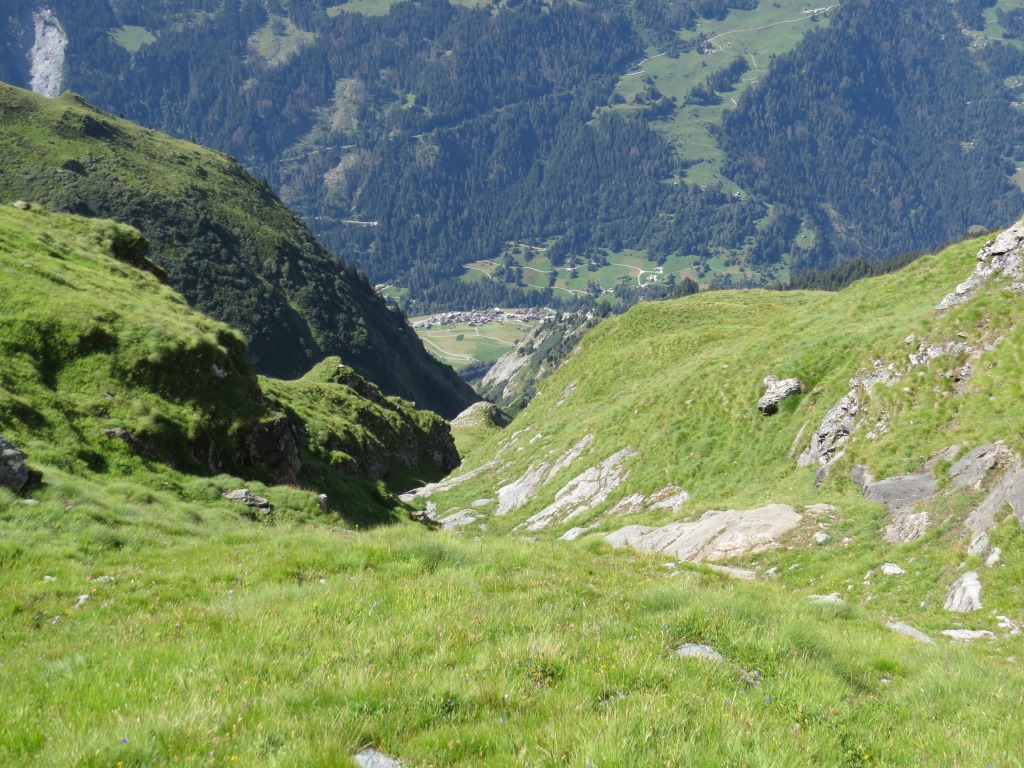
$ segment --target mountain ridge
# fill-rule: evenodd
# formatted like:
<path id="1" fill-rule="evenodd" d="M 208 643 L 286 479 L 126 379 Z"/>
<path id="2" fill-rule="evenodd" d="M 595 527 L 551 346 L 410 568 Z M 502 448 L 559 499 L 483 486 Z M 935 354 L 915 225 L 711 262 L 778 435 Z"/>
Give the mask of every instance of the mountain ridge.
<path id="1" fill-rule="evenodd" d="M 296 379 L 327 355 L 337 355 L 390 393 L 400 395 L 452 417 L 478 398 L 449 368 L 429 356 L 402 316 L 389 309 L 355 268 L 329 256 L 295 215 L 288 211 L 265 184 L 252 178 L 228 156 L 164 136 L 95 110 L 72 93 L 53 101 L 0 84 L 0 140 L 8 156 L 0 169 L 0 194 L 9 199 L 22 198 L 56 210 L 115 219 L 138 227 L 150 242 L 150 257 L 167 269 L 171 282 L 193 305 L 243 331 L 249 341 L 251 358 L 260 372 Z"/>

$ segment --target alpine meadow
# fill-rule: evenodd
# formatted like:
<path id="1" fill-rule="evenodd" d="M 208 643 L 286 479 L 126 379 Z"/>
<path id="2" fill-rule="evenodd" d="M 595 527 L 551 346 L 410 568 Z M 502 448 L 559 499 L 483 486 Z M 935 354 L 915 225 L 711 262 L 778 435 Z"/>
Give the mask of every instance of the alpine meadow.
<path id="1" fill-rule="evenodd" d="M 164 766 L 628 768 L 850 766 L 1024 767 L 1024 10 L 1018 0 L 848 0 L 816 8 L 793 0 L 190 0 L 8 0 L 0 11 L 0 518 L 0 766 L 110 768 Z"/>

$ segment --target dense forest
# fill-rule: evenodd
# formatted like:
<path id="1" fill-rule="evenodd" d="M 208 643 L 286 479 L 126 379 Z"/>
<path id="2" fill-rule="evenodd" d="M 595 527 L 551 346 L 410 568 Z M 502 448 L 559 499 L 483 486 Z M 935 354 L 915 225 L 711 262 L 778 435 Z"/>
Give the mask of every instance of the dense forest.
<path id="1" fill-rule="evenodd" d="M 713 104 L 746 73 L 745 58 L 711 74 L 677 102 L 651 90 L 646 108 L 614 109 L 618 79 L 654 49 L 671 56 L 703 46 L 697 23 L 758 6 L 758 0 L 595 0 L 589 3 L 529 0 L 471 9 L 436 0 L 396 3 L 384 17 L 337 11 L 327 0 L 243 0 L 234 4 L 196 0 L 171 5 L 101 0 L 54 0 L 50 4 L 69 34 L 67 85 L 108 111 L 233 154 L 299 212 L 326 247 L 366 272 L 374 282 L 393 282 L 406 289 L 406 310 L 558 302 L 550 292 L 527 292 L 512 279 L 470 284 L 460 279 L 465 263 L 499 257 L 509 241 L 536 243 L 567 254 L 637 249 L 657 262 L 676 254 L 692 257 L 700 275 L 714 257 L 740 253 L 752 271 L 743 281 L 719 278 L 715 285 L 771 283 L 778 267 L 825 268 L 851 258 L 877 259 L 946 242 L 971 226 L 1004 224 L 1024 209 L 1024 197 L 1008 180 L 1024 129 L 1001 78 L 1023 71 L 1020 52 L 1007 46 L 971 50 L 961 28 L 979 28 L 993 0 L 911 0 L 883 10 L 868 0 L 845 1 L 828 28 L 808 34 L 793 52 L 775 58 L 766 76 L 729 111 L 715 134 L 726 155 L 725 171 L 747 194 L 738 195 L 686 182 L 686 165 L 653 123 L 689 106 Z M 31 32 L 29 0 L 10 0 L 10 39 L 0 46 L 0 79 L 24 77 L 15 50 Z M 153 30 L 152 37 L 127 44 L 118 29 Z M 813 232 L 813 247 L 795 247 L 800 232 Z"/>
<path id="2" fill-rule="evenodd" d="M 1024 209 L 1024 195 L 1010 180 L 1017 154 L 1024 160 L 1024 119 L 999 81 L 978 66 L 951 5 L 930 0 L 907 0 L 881 14 L 869 1 L 846 3 L 829 28 L 810 33 L 792 53 L 777 58 L 762 84 L 725 117 L 718 137 L 728 156 L 726 171 L 743 187 L 794 209 L 819 235 L 813 247 L 794 257 L 793 269 L 828 267 L 841 259 L 860 257 L 875 259 L 937 245 L 965 233 L 971 225 L 994 226 L 1007 224 Z"/>

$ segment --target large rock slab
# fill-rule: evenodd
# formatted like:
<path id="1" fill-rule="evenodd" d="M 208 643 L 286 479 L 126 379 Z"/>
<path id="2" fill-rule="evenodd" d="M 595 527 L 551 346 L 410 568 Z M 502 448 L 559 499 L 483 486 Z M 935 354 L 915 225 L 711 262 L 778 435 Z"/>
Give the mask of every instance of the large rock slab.
<path id="1" fill-rule="evenodd" d="M 966 613 L 975 611 L 983 608 L 980 597 L 982 586 L 976 571 L 969 571 L 956 580 L 949 588 L 944 605 L 946 611 Z"/>
<path id="2" fill-rule="evenodd" d="M 1010 506 L 1022 526 L 1024 526 L 1024 469 L 1019 462 L 1014 462 L 984 500 L 968 516 L 965 521 L 965 528 L 969 538 L 968 551 L 970 555 L 981 555 L 988 549 L 990 532 L 994 528 L 997 518 L 1006 505 Z"/>
<path id="3" fill-rule="evenodd" d="M 539 530 L 554 521 L 565 522 L 597 507 L 628 478 L 629 474 L 624 465 L 626 460 L 638 454 L 636 450 L 628 446 L 605 459 L 601 464 L 590 468 L 571 480 L 559 490 L 554 501 L 547 507 L 527 520 L 523 525 L 529 530 Z"/>
<path id="4" fill-rule="evenodd" d="M 628 526 L 608 535 L 606 541 L 617 547 L 630 547 L 642 552 L 667 554 L 689 562 L 713 561 L 764 550 L 777 546 L 779 538 L 786 534 L 799 524 L 803 517 L 788 505 L 773 504 L 753 510 L 708 511 L 699 520 L 692 522 L 676 522 L 660 527 Z"/>
<path id="5" fill-rule="evenodd" d="M 1007 452 L 1005 446 L 998 444 L 989 444 L 976 447 L 963 456 L 949 468 L 947 473 L 954 487 L 978 489 L 989 471 L 998 465 Z"/>
<path id="6" fill-rule="evenodd" d="M 552 463 L 544 461 L 531 465 L 523 475 L 498 490 L 498 508 L 495 514 L 502 516 L 523 506 L 533 499 L 540 487 L 552 479 L 560 472 L 567 468 L 575 461 L 591 446 L 595 439 L 592 434 L 587 434 Z"/>
<path id="7" fill-rule="evenodd" d="M 934 640 L 922 631 L 918 630 L 903 622 L 890 621 L 886 623 L 886 627 L 896 632 L 906 635 L 924 643 L 930 644 L 934 644 Z"/>
<path id="8" fill-rule="evenodd" d="M 20 492 L 28 482 L 30 474 L 29 470 L 25 462 L 26 458 L 25 454 L 12 444 L 0 436 L 0 485 L 16 493 Z"/>

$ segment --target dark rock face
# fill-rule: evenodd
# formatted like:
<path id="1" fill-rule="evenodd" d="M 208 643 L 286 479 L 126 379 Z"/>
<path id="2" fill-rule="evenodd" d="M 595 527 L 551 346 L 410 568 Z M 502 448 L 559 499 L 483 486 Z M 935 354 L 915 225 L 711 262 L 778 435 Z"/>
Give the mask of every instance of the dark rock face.
<path id="1" fill-rule="evenodd" d="M 262 422 L 253 431 L 247 440 L 250 457 L 255 465 L 264 469 L 275 483 L 296 485 L 296 477 L 301 468 L 301 462 L 294 427 L 283 415 L 272 420 Z"/>
<path id="2" fill-rule="evenodd" d="M 26 455 L 0 435 L 0 486 L 5 487 L 17 493 L 21 491 L 28 482 L 30 477 L 30 472 L 25 462 Z"/>

